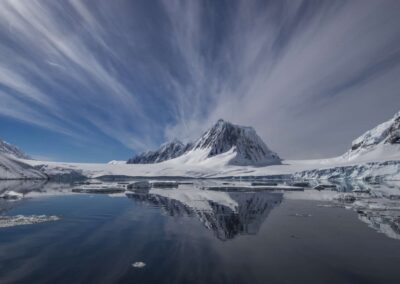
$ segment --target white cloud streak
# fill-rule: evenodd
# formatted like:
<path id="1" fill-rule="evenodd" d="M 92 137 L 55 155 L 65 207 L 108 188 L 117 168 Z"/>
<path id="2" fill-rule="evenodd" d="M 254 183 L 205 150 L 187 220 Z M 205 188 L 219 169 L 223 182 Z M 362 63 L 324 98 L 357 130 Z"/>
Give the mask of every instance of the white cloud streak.
<path id="1" fill-rule="evenodd" d="M 400 38 L 399 1 L 203 1 L 165 1 L 149 3 L 145 1 L 42 1 L 0 1 L 0 82 L 1 114 L 77 138 L 97 140 L 100 134 L 108 136 L 135 150 L 143 150 L 154 147 L 164 138 L 193 139 L 220 117 L 242 124 L 254 126 L 270 147 L 285 157 L 293 158 L 316 157 L 339 154 L 344 151 L 354 137 L 379 122 L 390 117 L 400 106 L 399 86 Z"/>
<path id="2" fill-rule="evenodd" d="M 221 60 L 222 69 L 211 70 L 207 58 L 202 62 L 192 54 L 198 45 L 190 49 L 185 41 L 199 42 L 206 31 L 199 31 L 204 25 L 200 20 L 195 24 L 180 24 L 191 31 L 176 31 L 183 54 L 188 66 L 196 66 L 197 74 L 209 74 L 204 80 L 196 74 L 193 79 L 203 83 L 194 90 L 198 94 L 207 90 L 215 103 L 210 105 L 206 116 L 189 115 L 168 130 L 171 137 L 190 129 L 197 129 L 193 125 L 205 127 L 220 117 L 242 124 L 255 126 L 270 146 L 284 156 L 295 158 L 316 157 L 341 154 L 355 137 L 376 124 L 392 116 L 400 107 L 400 97 L 393 85 L 400 87 L 400 83 L 392 78 L 399 75 L 400 29 L 400 21 L 397 14 L 400 10 L 398 1 L 273 1 L 264 6 L 258 1 L 242 1 L 232 12 L 232 21 L 219 42 L 219 54 L 215 61 Z M 170 17 L 178 21 L 177 14 L 203 14 L 208 12 L 198 7 L 192 7 L 190 13 L 184 2 L 176 1 L 178 7 Z M 183 95 L 185 90 L 177 89 Z M 166 1 L 167 7 L 171 1 Z"/>

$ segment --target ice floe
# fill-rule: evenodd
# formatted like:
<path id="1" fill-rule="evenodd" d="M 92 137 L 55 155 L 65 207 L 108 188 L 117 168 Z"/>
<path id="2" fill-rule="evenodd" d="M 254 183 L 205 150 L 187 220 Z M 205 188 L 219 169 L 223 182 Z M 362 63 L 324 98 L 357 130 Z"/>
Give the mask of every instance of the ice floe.
<path id="1" fill-rule="evenodd" d="M 60 219 L 58 216 L 52 216 L 54 215 L 49 216 L 45 215 L 20 215 L 10 216 L 2 215 L 4 216 L 0 216 L 0 228 L 11 227 L 23 225 L 27 225 L 40 223 L 52 221 L 56 221 Z"/>
<path id="2" fill-rule="evenodd" d="M 138 262 L 134 262 L 132 265 L 132 267 L 137 268 L 142 268 L 146 266 L 146 263 L 140 261 Z"/>
<path id="3" fill-rule="evenodd" d="M 15 200 L 21 199 L 23 198 L 23 194 L 21 193 L 10 190 L 8 191 L 7 191 L 0 195 L 0 198 L 4 199 L 8 199 Z"/>

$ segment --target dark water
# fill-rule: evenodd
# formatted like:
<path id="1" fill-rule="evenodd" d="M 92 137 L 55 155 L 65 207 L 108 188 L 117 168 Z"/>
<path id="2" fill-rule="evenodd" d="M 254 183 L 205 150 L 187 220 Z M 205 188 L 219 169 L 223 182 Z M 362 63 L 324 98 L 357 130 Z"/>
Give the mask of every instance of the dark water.
<path id="1" fill-rule="evenodd" d="M 0 206 L 3 215 L 57 215 L 61 220 L 28 225 L 0 228 L 0 283 L 400 283 L 400 213 L 396 193 L 400 194 L 397 185 L 373 185 L 374 194 L 360 194 L 352 204 L 326 201 L 339 193 L 333 191 L 275 192 L 214 192 L 200 189 L 203 185 L 183 185 L 176 189 L 159 189 L 146 192 L 114 195 L 92 194 L 71 194 L 69 185 L 36 183 L 26 184 L 9 182 L 3 185 L 2 190 L 14 189 L 25 194 L 24 199 L 17 201 L 1 201 Z M 131 265 L 136 262 L 143 262 L 147 264 L 142 268 L 136 268 Z"/>

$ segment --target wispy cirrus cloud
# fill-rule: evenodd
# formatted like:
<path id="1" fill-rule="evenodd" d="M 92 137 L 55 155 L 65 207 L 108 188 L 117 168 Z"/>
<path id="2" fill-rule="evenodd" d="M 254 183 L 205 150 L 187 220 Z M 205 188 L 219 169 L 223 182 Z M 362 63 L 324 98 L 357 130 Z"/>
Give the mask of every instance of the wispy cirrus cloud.
<path id="1" fill-rule="evenodd" d="M 400 85 L 394 78 L 399 75 L 400 34 L 398 14 L 400 7 L 397 1 L 241 1 L 232 3 L 224 12 L 213 15 L 209 6 L 192 6 L 177 0 L 170 18 L 182 29 L 174 29 L 174 41 L 179 45 L 187 66 L 197 72 L 190 78 L 198 83 L 193 91 L 205 101 L 207 115 L 192 115 L 192 111 L 188 111 L 190 117 L 184 117 L 169 130 L 171 137 L 188 129 L 199 129 L 193 126 L 208 125 L 220 117 L 239 123 L 255 126 L 272 148 L 289 157 L 316 157 L 339 154 L 347 148 L 353 138 L 374 125 L 392 116 L 400 108 L 400 97 L 396 89 Z M 201 45 L 208 38 L 217 38 L 217 44 L 208 49 Z M 187 94 L 183 84 L 177 84 L 177 93 Z M 191 17 L 194 22 L 179 21 L 181 14 Z M 171 3 L 166 1 L 166 7 Z"/>
<path id="2" fill-rule="evenodd" d="M 380 121 L 389 117 L 400 107 L 399 80 L 394 79 L 400 75 L 400 21 L 397 16 L 400 9 L 399 1 L 150 1 L 1 1 L 0 6 L 0 114 L 43 127 L 78 139 L 99 140 L 103 136 L 108 136 L 137 151 L 154 147 L 166 139 L 174 138 L 193 139 L 218 118 L 222 117 L 240 124 L 253 125 L 271 147 L 286 157 L 320 156 L 338 154 L 346 148 L 352 138 Z"/>

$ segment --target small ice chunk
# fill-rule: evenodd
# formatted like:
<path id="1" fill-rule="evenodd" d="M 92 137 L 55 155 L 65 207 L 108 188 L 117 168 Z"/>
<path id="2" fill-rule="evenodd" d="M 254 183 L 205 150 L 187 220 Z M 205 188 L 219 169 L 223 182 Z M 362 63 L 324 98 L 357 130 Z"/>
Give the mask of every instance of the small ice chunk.
<path id="1" fill-rule="evenodd" d="M 138 261 L 140 262 L 134 262 L 132 265 L 132 267 L 137 268 L 142 268 L 146 266 L 147 265 L 143 262 L 142 262 Z"/>
<path id="2" fill-rule="evenodd" d="M 20 193 L 10 190 L 11 191 L 6 191 L 6 192 L 0 195 L 0 198 L 7 199 L 11 199 L 15 200 L 18 199 L 22 199 L 24 194 Z"/>
<path id="3" fill-rule="evenodd" d="M 312 215 L 311 214 L 303 213 L 296 213 L 289 216 L 298 217 L 311 217 Z"/>

